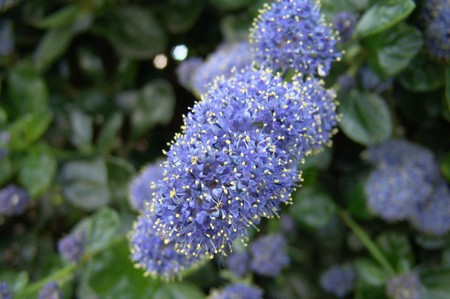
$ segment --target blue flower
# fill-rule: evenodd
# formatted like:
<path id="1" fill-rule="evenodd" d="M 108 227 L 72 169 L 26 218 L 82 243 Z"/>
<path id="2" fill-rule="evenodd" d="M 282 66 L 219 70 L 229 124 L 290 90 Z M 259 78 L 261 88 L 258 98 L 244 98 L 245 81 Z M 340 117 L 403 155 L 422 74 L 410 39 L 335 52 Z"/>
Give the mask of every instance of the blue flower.
<path id="1" fill-rule="evenodd" d="M 85 233 L 80 231 L 66 235 L 66 236 L 58 241 L 58 251 L 61 257 L 66 260 L 72 263 L 77 263 L 81 258 L 84 252 L 85 245 L 86 241 L 86 237 Z"/>
<path id="2" fill-rule="evenodd" d="M 424 289 L 422 285 L 416 272 L 409 272 L 400 275 L 389 280 L 386 285 L 386 291 L 390 298 L 397 299 L 423 299 L 423 293 Z"/>
<path id="3" fill-rule="evenodd" d="M 365 67 L 361 67 L 360 71 L 361 81 L 363 89 L 370 91 L 375 91 L 373 92 L 381 93 L 391 88 L 393 82 L 393 78 L 385 79 L 387 80 L 382 80 L 370 67 L 364 66 Z"/>
<path id="4" fill-rule="evenodd" d="M 305 75 L 315 75 L 324 76 L 328 74 L 332 62 L 338 60 L 342 57 L 341 53 L 337 52 L 335 48 L 337 39 L 332 29 L 324 21 L 319 9 L 319 4 L 311 0 L 277 0 L 270 5 L 266 4 L 250 30 L 250 40 L 255 60 L 259 63 L 262 68 L 270 68 L 279 71 L 295 70 Z"/>
<path id="5" fill-rule="evenodd" d="M 11 290 L 9 284 L 3 281 L 0 281 L 0 298 L 3 299 L 12 299 L 12 295 Z"/>
<path id="6" fill-rule="evenodd" d="M 414 207 L 415 208 L 410 218 L 412 225 L 420 231 L 433 235 L 442 235 L 450 231 L 450 188 L 443 178 L 441 178 L 440 182 L 436 183 L 435 190 L 428 200 L 419 204 Z"/>
<path id="7" fill-rule="evenodd" d="M 252 60 L 250 46 L 247 42 L 240 42 L 238 43 L 226 43 L 221 45 L 212 53 L 207 57 L 205 62 L 197 68 L 192 79 L 193 89 L 200 95 L 206 93 L 215 79 L 220 76 L 229 77 L 231 76 L 234 70 L 240 70 L 252 64 Z"/>
<path id="8" fill-rule="evenodd" d="M 226 286 L 223 290 L 218 291 L 214 291 L 206 298 L 211 299 L 262 299 L 263 293 L 261 289 L 242 283 L 237 283 Z"/>
<path id="9" fill-rule="evenodd" d="M 14 39 L 13 26 L 13 22 L 12 22 L 8 20 L 3 20 L 1 21 L 0 22 L 0 56 L 4 56 L 12 54 L 14 50 Z"/>
<path id="10" fill-rule="evenodd" d="M 283 236 L 279 234 L 274 234 L 261 237 L 253 241 L 250 245 L 251 260 L 250 265 L 251 269 L 256 273 L 264 276 L 277 277 L 281 272 L 283 268 L 289 265 L 290 261 L 287 253 L 286 242 Z"/>
<path id="11" fill-rule="evenodd" d="M 11 184 L 4 188 L 0 190 L 0 216 L 8 216 L 19 215 L 23 213 L 28 205 L 29 199 L 27 192 L 23 189 L 17 187 Z"/>
<path id="12" fill-rule="evenodd" d="M 325 291 L 335 295 L 340 298 L 344 297 L 347 294 L 353 290 L 356 278 L 356 274 L 354 268 L 349 264 L 344 264 L 342 265 L 335 265 L 329 268 L 324 272 L 322 274 L 320 278 L 320 285 Z"/>
<path id="13" fill-rule="evenodd" d="M 153 228 L 153 220 L 151 216 L 140 216 L 135 223 L 130 236 L 131 243 L 132 259 L 136 262 L 138 267 L 144 269 L 149 274 L 153 276 L 160 276 L 166 279 L 170 279 L 176 276 L 181 276 L 183 271 L 201 262 L 201 259 L 179 253 L 172 242 L 166 242 L 156 234 Z"/>
<path id="14" fill-rule="evenodd" d="M 178 135 L 167 153 L 167 160 L 164 164 L 164 179 L 157 183 L 151 209 L 156 215 L 155 228 L 163 238 L 179 244 L 179 251 L 192 254 L 205 253 L 211 255 L 229 248 L 236 238 L 247 238 L 247 228 L 259 222 L 260 217 L 271 217 L 277 214 L 280 204 L 290 201 L 292 192 L 299 179 L 299 173 L 296 166 L 306 155 L 328 144 L 335 130 L 336 118 L 334 94 L 324 89 L 319 81 L 310 78 L 304 82 L 295 79 L 292 83 L 285 83 L 279 75 L 274 75 L 269 71 L 246 69 L 227 79 L 219 78 L 201 102 L 197 103 L 185 119 L 184 132 Z"/>
<path id="15" fill-rule="evenodd" d="M 234 251 L 229 257 L 227 261 L 227 265 L 229 270 L 236 276 L 238 277 L 242 277 L 248 273 L 249 269 L 249 260 L 250 258 L 248 253 L 244 251 L 240 252 L 241 251 Z"/>
<path id="16" fill-rule="evenodd" d="M 424 31 L 425 35 L 425 43 L 429 54 L 436 59 L 446 61 L 450 60 L 450 34 L 449 30 L 450 24 L 450 4 L 448 0 L 427 0 L 425 3 L 425 7 L 423 15 L 425 23 L 425 27 Z"/>
<path id="17" fill-rule="evenodd" d="M 178 79 L 179 84 L 181 85 L 185 88 L 191 91 L 194 91 L 194 84 L 193 79 L 198 68 L 204 64 L 204 63 L 203 59 L 197 57 L 193 57 L 185 60 L 180 63 L 176 70 L 176 74 Z"/>
<path id="18" fill-rule="evenodd" d="M 63 295 L 58 284 L 56 282 L 52 281 L 48 283 L 39 291 L 38 298 L 39 299 L 62 299 L 63 297 Z"/>
<path id="19" fill-rule="evenodd" d="M 135 176 L 132 180 L 130 184 L 130 193 L 129 197 L 130 203 L 133 209 L 140 212 L 145 210 L 146 203 L 150 201 L 153 192 L 151 188 L 152 184 L 156 184 L 156 181 L 162 179 L 163 175 L 163 169 L 161 166 L 162 161 L 158 160 L 155 163 L 148 165 L 142 169 L 139 175 Z"/>
<path id="20" fill-rule="evenodd" d="M 346 11 L 335 14 L 333 20 L 333 24 L 334 28 L 338 31 L 342 42 L 344 42 L 344 43 L 350 39 L 354 30 L 355 25 L 357 21 L 357 20 L 356 16 L 348 12 L 347 13 Z"/>

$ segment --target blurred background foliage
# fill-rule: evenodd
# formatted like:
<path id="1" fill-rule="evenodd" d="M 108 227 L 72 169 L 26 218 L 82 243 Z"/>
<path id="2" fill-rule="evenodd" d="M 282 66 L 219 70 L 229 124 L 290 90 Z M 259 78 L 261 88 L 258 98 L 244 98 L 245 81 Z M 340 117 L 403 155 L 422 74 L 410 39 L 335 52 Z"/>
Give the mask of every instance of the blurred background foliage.
<path id="1" fill-rule="evenodd" d="M 30 0 L 15 1 L 1 1 L 0 40 L 0 184 L 4 187 L 13 184 L 26 190 L 29 201 L 25 212 L 20 216 L 0 217 L 0 280 L 9 282 L 19 298 L 34 298 L 38 290 L 48 281 L 55 280 L 63 284 L 65 298 L 163 298 L 186 299 L 202 298 L 213 288 L 222 286 L 229 278 L 220 257 L 189 273 L 182 281 L 168 282 L 146 277 L 132 265 L 126 236 L 136 215 L 130 208 L 127 198 L 129 181 L 142 166 L 158 159 L 182 124 L 182 117 L 197 99 L 178 84 L 175 71 L 181 60 L 196 56 L 205 57 L 224 41 L 246 40 L 251 22 L 264 2 L 253 0 L 155 0 L 151 1 L 101 0 L 61 1 Z M 333 64 L 331 75 L 326 78 L 328 86 L 339 87 L 337 78 L 344 73 L 354 77 L 356 86 L 349 90 L 340 90 L 338 94 L 342 119 L 333 147 L 305 161 L 303 186 L 294 196 L 294 205 L 283 208 L 282 214 L 291 215 L 295 221 L 295 231 L 287 234 L 291 266 L 275 279 L 255 276 L 255 283 L 265 289 L 265 298 L 328 298 L 319 285 L 319 275 L 330 265 L 351 260 L 355 266 L 358 277 L 354 298 L 388 298 L 383 288 L 389 275 L 370 255 L 357 235 L 348 230 L 339 214 L 344 210 L 358 222 L 379 247 L 398 273 L 418 268 L 426 288 L 426 298 L 450 298 L 450 240 L 448 236 L 434 237 L 421 234 L 403 222 L 390 224 L 377 219 L 366 207 L 363 185 L 370 168 L 360 157 L 366 147 L 399 135 L 432 149 L 440 162 L 442 173 L 450 180 L 450 70 L 448 64 L 431 59 L 424 48 L 423 23 L 419 15 L 422 3 L 408 0 L 322 0 L 322 10 L 330 23 L 337 12 L 348 11 L 359 17 L 352 40 L 339 45 L 346 52 L 343 61 Z M 89 239 L 84 256 L 78 265 L 67 264 L 57 254 L 56 245 L 58 240 L 83 226 Z M 263 221 L 261 232 L 280 231 L 280 220 Z M 369 68 L 376 78 L 370 85 L 362 74 L 362 67 Z M 382 81 L 390 81 L 388 88 L 376 89 Z"/>

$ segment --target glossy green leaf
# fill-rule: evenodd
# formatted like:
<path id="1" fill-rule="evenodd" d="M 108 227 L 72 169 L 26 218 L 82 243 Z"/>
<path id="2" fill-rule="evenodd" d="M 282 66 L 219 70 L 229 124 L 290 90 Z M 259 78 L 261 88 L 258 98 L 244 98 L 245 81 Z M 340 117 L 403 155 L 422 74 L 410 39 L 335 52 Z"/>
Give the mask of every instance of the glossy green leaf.
<path id="1" fill-rule="evenodd" d="M 122 113 L 115 113 L 107 120 L 103 126 L 98 138 L 97 143 L 97 147 L 99 152 L 103 153 L 107 153 L 113 149 L 115 144 L 113 143 L 116 141 L 118 133 L 123 124 L 124 119 Z"/>
<path id="2" fill-rule="evenodd" d="M 115 48 L 120 55 L 131 58 L 138 59 L 148 59 L 161 52 L 165 49 L 166 43 L 166 37 L 164 32 L 150 10 L 140 7 L 128 5 L 114 7 L 110 14 L 111 18 L 108 23 L 107 31 L 103 32 Z"/>
<path id="3" fill-rule="evenodd" d="M 134 135 L 138 136 L 142 134 L 147 130 L 157 124 L 167 124 L 172 118 L 175 105 L 175 96 L 171 84 L 163 80 L 156 80 L 144 86 L 142 90 L 140 91 L 138 100 L 132 112 L 132 122 Z"/>
<path id="4" fill-rule="evenodd" d="M 289 211 L 292 216 L 300 223 L 309 228 L 314 229 L 318 229 L 325 226 L 331 219 L 335 212 L 335 206 L 330 196 L 326 193 L 320 190 L 313 188 L 304 188 L 294 194 L 293 204 Z"/>
<path id="5" fill-rule="evenodd" d="M 53 182 L 57 167 L 57 161 L 49 152 L 44 149 L 38 149 L 30 152 L 21 162 L 19 173 L 19 181 L 28 191 L 31 196 L 35 197 L 48 190 Z"/>
<path id="6" fill-rule="evenodd" d="M 445 84 L 445 71 L 443 67 L 428 60 L 422 55 L 417 55 L 400 75 L 399 80 L 403 87 L 411 91 L 416 92 L 426 92 L 435 90 L 441 87 Z"/>
<path id="7" fill-rule="evenodd" d="M 425 287 L 425 295 L 426 293 L 425 299 L 439 299 L 448 298 L 450 295 L 450 284 L 448 283 L 450 280 L 450 268 L 446 267 L 447 268 L 430 269 L 426 269 L 420 273 L 420 277 L 422 282 Z"/>
<path id="8" fill-rule="evenodd" d="M 110 202 L 110 195 L 107 177 L 107 170 L 105 162 L 100 159 L 90 161 L 73 161 L 65 163 L 63 166 L 60 173 L 60 179 L 62 183 L 63 191 L 64 195 L 70 203 L 79 208 L 84 210 L 91 211 L 103 206 Z"/>
<path id="9" fill-rule="evenodd" d="M 204 8 L 205 4 L 205 0 L 170 0 L 166 2 L 163 15 L 164 19 L 166 28 L 172 33 L 180 34 L 185 32 L 189 30 L 195 23 L 200 16 Z"/>
<path id="10" fill-rule="evenodd" d="M 385 284 L 388 278 L 388 274 L 373 261 L 365 258 L 361 258 L 356 260 L 354 264 L 358 277 L 363 285 L 368 286 L 381 286 Z"/>
<path id="11" fill-rule="evenodd" d="M 45 110 L 47 109 L 48 97 L 48 91 L 45 82 L 40 75 L 36 72 L 28 61 L 24 61 L 8 72 L 8 99 L 9 107 L 11 110 L 11 116 L 15 117 L 29 113 L 33 113 Z"/>
<path id="12" fill-rule="evenodd" d="M 378 236 L 376 240 L 377 244 L 383 252 L 386 258 L 387 258 L 391 265 L 395 265 L 398 272 L 405 272 L 410 270 L 414 264 L 414 259 L 412 249 L 408 239 L 405 235 L 395 232 L 384 232 Z"/>
<path id="13" fill-rule="evenodd" d="M 0 184 L 4 184 L 6 182 L 11 178 L 14 173 L 14 169 L 10 158 L 9 157 L 5 157 L 2 159 L 0 159 Z"/>
<path id="14" fill-rule="evenodd" d="M 445 156 L 441 163 L 440 167 L 441 171 L 441 172 L 448 181 L 450 182 L 450 152 L 448 152 Z"/>
<path id="15" fill-rule="evenodd" d="M 376 287 L 370 286 L 365 286 L 356 288 L 354 299 L 392 299 L 387 297 L 384 286 L 374 286 Z"/>
<path id="16" fill-rule="evenodd" d="M 132 176 L 136 174 L 136 170 L 130 163 L 125 160 L 112 156 L 107 158 L 108 181 L 111 195 L 113 200 L 118 203 L 128 205 L 128 201 L 127 201 L 129 189 L 129 183 L 132 178 Z"/>
<path id="17" fill-rule="evenodd" d="M 69 111 L 69 115 L 71 126 L 72 131 L 71 138 L 72 143 L 80 149 L 83 150 L 89 150 L 91 146 L 93 132 L 92 123 L 92 118 L 80 110 L 75 108 Z"/>
<path id="18" fill-rule="evenodd" d="M 68 27 L 63 27 L 59 28 L 52 29 L 46 33 L 41 41 L 38 46 L 34 58 L 37 69 L 42 71 L 45 70 L 65 52 L 69 45 L 74 35 L 73 31 Z"/>
<path id="19" fill-rule="evenodd" d="M 369 219 L 373 218 L 373 214 L 370 211 L 367 205 L 367 200 L 366 195 L 364 189 L 364 180 L 358 179 L 353 186 L 346 192 L 347 196 L 346 199 L 347 207 L 348 211 L 358 219 Z"/>
<path id="20" fill-rule="evenodd" d="M 44 18 L 40 19 L 32 20 L 31 23 L 35 26 L 42 29 L 47 29 L 51 28 L 64 27 L 69 25 L 73 23 L 76 19 L 81 10 L 81 6 L 77 4 L 73 4 L 67 6 L 56 12 Z"/>
<path id="21" fill-rule="evenodd" d="M 379 1 L 375 1 L 373 5 L 363 15 L 356 26 L 354 34 L 357 38 L 367 37 L 367 36 L 381 32 L 391 27 L 405 18 L 414 10 L 415 6 L 414 2 L 411 0 L 383 0 Z"/>
<path id="22" fill-rule="evenodd" d="M 47 130 L 49 126 L 53 119 L 53 114 L 49 110 L 39 111 L 38 112 L 27 114 L 21 117 L 11 124 L 9 130 L 11 137 L 9 144 L 9 149 L 25 149 L 31 145 L 39 139 Z"/>
<path id="23" fill-rule="evenodd" d="M 352 92 L 347 98 L 343 99 L 340 108 L 340 112 L 342 115 L 342 120 L 340 123 L 340 127 L 346 136 L 358 143 L 365 145 L 371 145 L 383 142 L 391 136 L 392 128 L 392 120 L 387 105 L 379 95 L 373 93 L 361 92 Z"/>
<path id="24" fill-rule="evenodd" d="M 191 284 L 185 283 L 172 283 L 166 284 L 160 287 L 155 295 L 154 299 L 191 299 L 204 298 L 205 296 L 201 290 L 197 287 Z"/>
<path id="25" fill-rule="evenodd" d="M 412 26 L 402 24 L 390 30 L 371 37 L 367 41 L 369 45 L 371 53 L 371 59 L 373 64 L 377 65 L 378 69 L 387 77 L 394 76 L 407 67 L 411 61 L 419 52 L 423 45 L 423 40 L 422 35 L 419 30 Z"/>

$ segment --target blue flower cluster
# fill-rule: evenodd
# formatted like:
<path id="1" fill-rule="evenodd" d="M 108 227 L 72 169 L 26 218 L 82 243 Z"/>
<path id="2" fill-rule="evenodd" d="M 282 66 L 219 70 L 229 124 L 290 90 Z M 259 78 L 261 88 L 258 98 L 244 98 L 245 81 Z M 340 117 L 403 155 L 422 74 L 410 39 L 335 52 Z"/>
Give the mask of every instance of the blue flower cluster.
<path id="1" fill-rule="evenodd" d="M 147 202 L 149 202 L 152 196 L 152 191 L 151 186 L 163 177 L 163 169 L 160 165 L 163 161 L 156 161 L 155 163 L 148 165 L 142 169 L 138 176 L 134 177 L 130 185 L 130 193 L 129 198 L 131 207 L 136 211 L 144 211 Z"/>
<path id="2" fill-rule="evenodd" d="M 324 76 L 328 74 L 332 62 L 341 59 L 342 55 L 340 52 L 336 51 L 335 46 L 338 39 L 330 26 L 325 23 L 320 11 L 318 2 L 307 0 L 276 0 L 274 3 L 265 5 L 259 17 L 256 19 L 250 32 L 250 41 L 252 45 L 252 50 L 256 61 L 264 68 L 270 68 L 275 70 L 284 72 L 288 70 L 294 70 L 306 75 L 315 75 Z"/>
<path id="3" fill-rule="evenodd" d="M 365 186 L 365 191 L 370 209 L 376 214 L 387 221 L 409 220 L 418 230 L 431 234 L 440 235 L 450 230 L 450 188 L 440 174 L 438 164 L 432 152 L 425 148 L 410 143 L 404 140 L 390 140 L 381 145 L 370 148 L 367 153 L 367 159 L 376 166 L 370 175 Z"/>
<path id="4" fill-rule="evenodd" d="M 248 253 L 244 251 L 240 252 L 241 251 L 234 251 L 229 257 L 227 261 L 227 266 L 230 271 L 236 276 L 238 277 L 242 277 L 246 275 L 248 273 L 249 269 L 249 263 L 250 257 Z"/>
<path id="5" fill-rule="evenodd" d="M 344 42 L 344 43 L 350 39 L 352 35 L 357 21 L 357 17 L 351 13 L 345 11 L 335 14 L 335 15 L 333 19 L 333 24 L 334 28 L 338 31 L 342 42 Z"/>
<path id="6" fill-rule="evenodd" d="M 343 264 L 341 265 L 335 265 L 329 268 L 321 275 L 320 280 L 320 284 L 323 289 L 327 292 L 331 293 L 340 298 L 342 298 L 346 295 L 353 290 L 356 279 L 356 273 L 353 267 L 349 264 Z"/>
<path id="7" fill-rule="evenodd" d="M 3 299 L 12 299 L 12 295 L 10 287 L 8 283 L 1 281 L 0 282 L 0 298 Z"/>
<path id="8" fill-rule="evenodd" d="M 63 299 L 63 295 L 58 283 L 52 281 L 48 283 L 40 290 L 38 295 L 38 299 Z"/>
<path id="9" fill-rule="evenodd" d="M 11 184 L 4 188 L 0 190 L 0 216 L 10 216 L 19 215 L 23 213 L 27 207 L 29 201 L 29 197 L 27 193 L 24 189 L 19 188 L 16 186 Z"/>
<path id="10" fill-rule="evenodd" d="M 250 249 L 252 257 L 250 264 L 250 268 L 256 273 L 264 276 L 277 277 L 281 272 L 283 268 L 289 265 L 290 261 L 287 251 L 286 242 L 283 236 L 278 234 L 274 234 L 261 237 L 252 242 L 250 246 Z"/>
<path id="11" fill-rule="evenodd" d="M 203 59 L 196 57 L 192 57 L 185 60 L 177 67 L 176 72 L 177 77 L 179 84 L 188 90 L 195 92 L 194 81 L 194 75 L 200 66 L 202 66 L 204 63 Z"/>
<path id="12" fill-rule="evenodd" d="M 450 25 L 450 1 L 446 0 L 426 0 L 423 14 L 425 22 L 425 27 L 424 29 L 426 46 L 429 53 L 434 59 L 446 61 L 450 60 L 450 35 L 449 31 Z"/>
<path id="13" fill-rule="evenodd" d="M 155 276 L 160 276 L 166 279 L 170 279 L 174 276 L 181 276 L 182 272 L 187 269 L 196 264 L 199 264 L 202 260 L 195 257 L 182 254 L 177 251 L 174 243 L 166 242 L 156 235 L 151 221 L 151 217 L 146 217 L 145 215 L 141 215 L 135 223 L 133 230 L 130 236 L 132 256 L 133 260 L 137 262 L 137 266 L 145 270 L 147 274 Z"/>
<path id="14" fill-rule="evenodd" d="M 211 299 L 262 299 L 263 292 L 259 289 L 249 285 L 242 283 L 232 284 L 227 286 L 223 289 L 219 291 L 214 291 L 206 298 Z"/>
<path id="15" fill-rule="evenodd" d="M 58 245 L 57 244 L 59 254 L 62 258 L 72 263 L 77 263 L 81 258 L 84 252 L 85 245 L 86 241 L 86 237 L 84 233 L 80 232 L 76 232 L 68 235 L 59 240 Z"/>
<path id="16" fill-rule="evenodd" d="M 391 298 L 396 299 L 423 299 L 423 293 L 424 289 L 422 285 L 416 272 L 409 272 L 393 278 L 388 281 L 386 285 L 386 292 Z"/>

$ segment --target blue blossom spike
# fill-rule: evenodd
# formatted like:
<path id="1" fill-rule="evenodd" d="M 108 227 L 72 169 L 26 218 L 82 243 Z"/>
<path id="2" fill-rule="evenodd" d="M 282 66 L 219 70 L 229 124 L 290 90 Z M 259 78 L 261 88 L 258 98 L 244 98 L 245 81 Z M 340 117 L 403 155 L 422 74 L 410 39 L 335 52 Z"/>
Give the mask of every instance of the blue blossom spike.
<path id="1" fill-rule="evenodd" d="M 397 299 L 422 299 L 424 294 L 423 295 L 424 289 L 422 285 L 416 272 L 409 272 L 400 275 L 389 280 L 386 285 L 386 291 L 390 298 Z"/>
<path id="2" fill-rule="evenodd" d="M 450 34 L 449 30 L 450 24 L 450 1 L 446 0 L 426 0 L 424 7 L 423 17 L 425 25 L 424 31 L 425 35 L 425 45 L 430 56 L 439 61 L 450 61 Z"/>
<path id="3" fill-rule="evenodd" d="M 130 184 L 130 193 L 129 198 L 131 207 L 136 211 L 143 212 L 145 208 L 147 202 L 150 202 L 153 191 L 152 192 L 151 186 L 155 184 L 158 180 L 162 179 L 163 175 L 163 169 L 161 165 L 162 161 L 158 160 L 155 163 L 145 166 L 138 175 L 133 178 Z"/>
<path id="4" fill-rule="evenodd" d="M 207 92 L 216 78 L 220 76 L 229 77 L 231 76 L 234 70 L 238 71 L 252 64 L 252 60 L 250 46 L 247 42 L 240 42 L 238 43 L 226 43 L 221 45 L 212 53 L 207 57 L 205 62 L 200 66 L 197 69 L 192 79 L 193 87 L 197 94 L 201 95 Z"/>
<path id="5" fill-rule="evenodd" d="M 251 259 L 250 264 L 251 269 L 256 273 L 264 276 L 273 277 L 277 277 L 285 267 L 289 265 L 290 261 L 287 251 L 286 242 L 283 236 L 279 234 L 274 234 L 261 237 L 252 242 L 250 246 Z"/>
<path id="6" fill-rule="evenodd" d="M 313 0 L 277 0 L 270 5 L 266 4 L 260 14 L 255 20 L 250 32 L 250 40 L 254 57 L 258 64 L 263 68 L 270 68 L 279 71 L 295 70 L 305 75 L 324 76 L 329 73 L 331 63 L 341 59 L 342 54 L 335 49 L 337 37 L 329 25 L 325 23 L 319 9 L 319 3 Z"/>
<path id="7" fill-rule="evenodd" d="M 320 278 L 320 284 L 323 289 L 327 292 L 333 294 L 341 299 L 353 290 L 356 278 L 356 274 L 354 268 L 349 264 L 343 264 L 341 265 L 335 265 L 329 268 L 324 272 L 322 274 Z"/>
<path id="8" fill-rule="evenodd" d="M 386 91 L 392 87 L 393 82 L 393 78 L 385 79 L 387 80 L 383 80 L 369 67 L 365 66 L 360 69 L 359 74 L 360 72 L 362 88 L 368 91 L 373 91 L 379 93 Z"/>
<path id="9" fill-rule="evenodd" d="M 243 252 L 236 251 L 231 254 L 228 259 L 227 264 L 229 270 L 237 277 L 242 277 L 246 275 L 249 271 L 249 258 L 250 258 L 248 253 L 243 251 Z"/>
<path id="10" fill-rule="evenodd" d="M 344 11 L 339 13 L 335 14 L 333 20 L 333 24 L 334 28 L 338 31 L 342 42 L 344 43 L 350 39 L 353 33 L 357 20 L 356 16 L 349 12 Z"/>
<path id="11" fill-rule="evenodd" d="M 38 295 L 38 299 L 63 299 L 63 295 L 58 283 L 52 281 L 48 283 L 40 290 Z"/>
<path id="12" fill-rule="evenodd" d="M 0 299 L 12 299 L 12 293 L 9 284 L 3 281 L 0 281 Z"/>
<path id="13" fill-rule="evenodd" d="M 185 88 L 191 91 L 195 91 L 193 79 L 198 68 L 204 64 L 204 63 L 203 59 L 197 57 L 193 57 L 185 60 L 180 63 L 176 70 L 176 74 L 178 79 L 179 84 L 183 86 Z"/>
<path id="14" fill-rule="evenodd" d="M 86 240 L 86 235 L 82 232 L 76 232 L 67 235 L 58 241 L 58 246 L 57 244 L 59 254 L 62 258 L 72 263 L 78 263 L 82 256 L 84 252 Z"/>
<path id="15" fill-rule="evenodd" d="M 242 283 L 236 283 L 227 286 L 221 290 L 214 290 L 206 299 L 262 299 L 263 293 L 261 289 Z"/>
<path id="16" fill-rule="evenodd" d="M 137 267 L 144 269 L 146 273 L 155 276 L 159 276 L 165 279 L 169 279 L 181 276 L 183 271 L 200 263 L 202 259 L 187 255 L 182 254 L 177 251 L 174 243 L 165 241 L 156 234 L 153 228 L 153 221 L 152 217 L 140 216 L 135 223 L 130 236 L 131 244 L 132 258 L 136 263 Z"/>
<path id="17" fill-rule="evenodd" d="M 299 172 L 295 165 L 308 154 L 330 143 L 330 139 L 335 130 L 336 118 L 334 94 L 324 89 L 321 82 L 311 78 L 305 81 L 295 80 L 288 84 L 278 75 L 273 75 L 272 71 L 254 70 L 250 68 L 236 74 L 229 79 L 221 78 L 215 82 L 211 89 L 186 117 L 183 134 L 178 134 L 167 153 L 167 160 L 164 164 L 164 178 L 156 185 L 151 211 L 155 213 L 155 229 L 166 239 L 179 244 L 179 251 L 191 254 L 205 253 L 211 255 L 229 249 L 236 238 L 247 238 L 247 228 L 259 222 L 260 217 L 273 217 L 279 209 L 280 204 L 291 201 L 290 195 L 299 180 Z"/>
<path id="18" fill-rule="evenodd" d="M 450 231 L 450 187 L 442 177 L 440 182 L 436 183 L 435 190 L 428 200 L 415 206 L 413 213 L 410 218 L 412 225 L 420 231 L 433 235 L 442 235 Z"/>
<path id="19" fill-rule="evenodd" d="M 11 184 L 6 187 L 0 190 L 0 216 L 11 216 L 18 215 L 22 214 L 25 210 L 27 206 L 29 201 L 29 197 L 27 193 L 24 189 L 19 188 Z"/>

